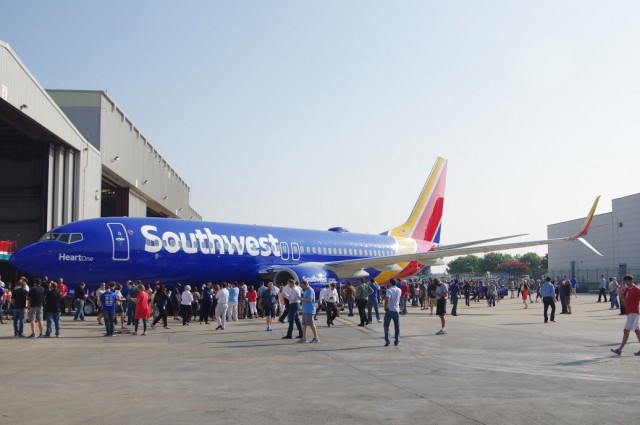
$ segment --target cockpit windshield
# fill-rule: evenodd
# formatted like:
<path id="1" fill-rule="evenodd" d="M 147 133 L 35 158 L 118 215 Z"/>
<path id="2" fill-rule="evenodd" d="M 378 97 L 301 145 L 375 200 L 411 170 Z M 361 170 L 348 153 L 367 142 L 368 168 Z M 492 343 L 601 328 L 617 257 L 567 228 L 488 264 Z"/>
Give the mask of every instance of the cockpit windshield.
<path id="1" fill-rule="evenodd" d="M 69 244 L 81 241 L 84 239 L 81 233 L 45 233 L 40 239 L 40 241 L 53 241 L 53 240 Z"/>

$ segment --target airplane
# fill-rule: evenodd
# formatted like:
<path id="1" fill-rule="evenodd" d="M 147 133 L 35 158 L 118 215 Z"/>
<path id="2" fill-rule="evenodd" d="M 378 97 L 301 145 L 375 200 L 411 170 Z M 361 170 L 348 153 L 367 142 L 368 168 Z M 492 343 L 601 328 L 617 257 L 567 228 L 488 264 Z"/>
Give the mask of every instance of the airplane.
<path id="1" fill-rule="evenodd" d="M 439 156 L 407 221 L 379 235 L 352 233 L 341 227 L 335 227 L 324 231 L 161 218 L 114 217 L 87 219 L 62 225 L 47 232 L 40 240 L 17 251 L 10 258 L 10 264 L 28 277 L 63 277 L 66 282 L 85 282 L 88 290 L 95 290 L 101 282 L 135 280 L 150 283 L 159 281 L 170 287 L 178 283 L 196 285 L 211 281 L 216 282 L 242 281 L 253 285 L 270 280 L 277 284 L 293 279 L 297 281 L 307 280 L 317 293 L 327 284 L 355 280 L 362 277 L 384 284 L 392 278 L 401 279 L 409 277 L 429 266 L 444 264 L 442 258 L 533 246 L 580 241 L 599 255 L 597 251 L 583 239 L 588 230 L 600 197 L 596 199 L 580 232 L 576 235 L 563 238 L 489 245 L 484 244 L 523 235 L 506 236 L 450 245 L 440 245 L 447 166 L 447 160 Z"/>

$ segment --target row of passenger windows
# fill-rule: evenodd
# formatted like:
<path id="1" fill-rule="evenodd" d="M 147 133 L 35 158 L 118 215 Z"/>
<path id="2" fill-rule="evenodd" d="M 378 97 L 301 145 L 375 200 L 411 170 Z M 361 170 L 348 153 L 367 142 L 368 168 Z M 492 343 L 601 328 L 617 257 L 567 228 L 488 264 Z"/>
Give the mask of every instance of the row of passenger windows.
<path id="1" fill-rule="evenodd" d="M 281 243 L 279 248 L 283 253 L 288 253 L 290 248 L 293 253 L 319 254 L 328 255 L 353 256 L 380 257 L 394 255 L 393 251 L 389 249 L 345 248 L 339 247 L 332 247 L 300 246 L 295 243 L 291 244 Z M 213 246 L 209 241 L 203 241 L 199 244 L 201 249 L 210 249 L 214 246 L 215 251 L 219 252 L 223 250 L 227 252 L 232 251 L 236 252 L 240 251 L 244 251 L 244 245 L 233 243 L 221 243 L 217 240 Z M 183 247 L 182 241 L 172 239 L 167 240 L 162 240 L 163 247 Z M 149 246 L 160 246 L 160 241 L 147 239 L 145 243 Z M 185 240 L 184 248 L 190 248 L 197 247 L 198 243 L 194 244 L 189 240 Z M 276 246 L 270 245 L 269 247 L 272 252 L 276 250 Z"/>
<path id="2" fill-rule="evenodd" d="M 360 256 L 375 257 L 388 256 L 392 255 L 392 251 L 387 249 L 369 249 L 353 248 L 319 247 L 312 246 L 312 247 L 306 246 L 306 254 L 314 253 L 312 254 L 339 255 Z M 305 247 L 301 247 L 301 251 L 305 252 Z"/>

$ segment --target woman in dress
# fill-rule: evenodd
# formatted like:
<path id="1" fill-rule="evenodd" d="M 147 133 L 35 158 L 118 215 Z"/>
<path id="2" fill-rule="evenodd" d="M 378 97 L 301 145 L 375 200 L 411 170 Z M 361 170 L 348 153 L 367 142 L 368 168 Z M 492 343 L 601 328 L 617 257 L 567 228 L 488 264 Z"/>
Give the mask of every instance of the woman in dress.
<path id="1" fill-rule="evenodd" d="M 134 316 L 135 320 L 135 327 L 134 331 L 131 335 L 137 335 L 139 324 L 141 318 L 143 322 L 143 331 L 142 336 L 146 335 L 147 321 L 150 317 L 151 311 L 149 304 L 149 297 L 145 289 L 144 285 L 140 284 L 139 283 L 138 288 L 139 292 L 136 298 L 131 298 L 131 301 L 135 303 L 136 305 Z"/>
<path id="2" fill-rule="evenodd" d="M 521 293 L 524 305 L 524 308 L 527 309 L 528 307 L 527 299 L 529 294 L 529 287 L 527 283 L 523 283 L 521 287 Z"/>

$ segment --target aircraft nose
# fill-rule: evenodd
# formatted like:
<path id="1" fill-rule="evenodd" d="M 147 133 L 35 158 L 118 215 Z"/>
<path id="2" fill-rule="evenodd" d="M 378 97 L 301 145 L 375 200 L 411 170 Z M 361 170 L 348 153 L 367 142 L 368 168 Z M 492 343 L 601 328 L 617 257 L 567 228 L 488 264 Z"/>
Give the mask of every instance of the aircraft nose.
<path id="1" fill-rule="evenodd" d="M 25 274 L 37 275 L 39 272 L 37 265 L 41 263 L 42 258 L 37 258 L 42 256 L 37 254 L 31 246 L 27 246 L 13 253 L 9 259 L 10 266 L 19 271 Z"/>

